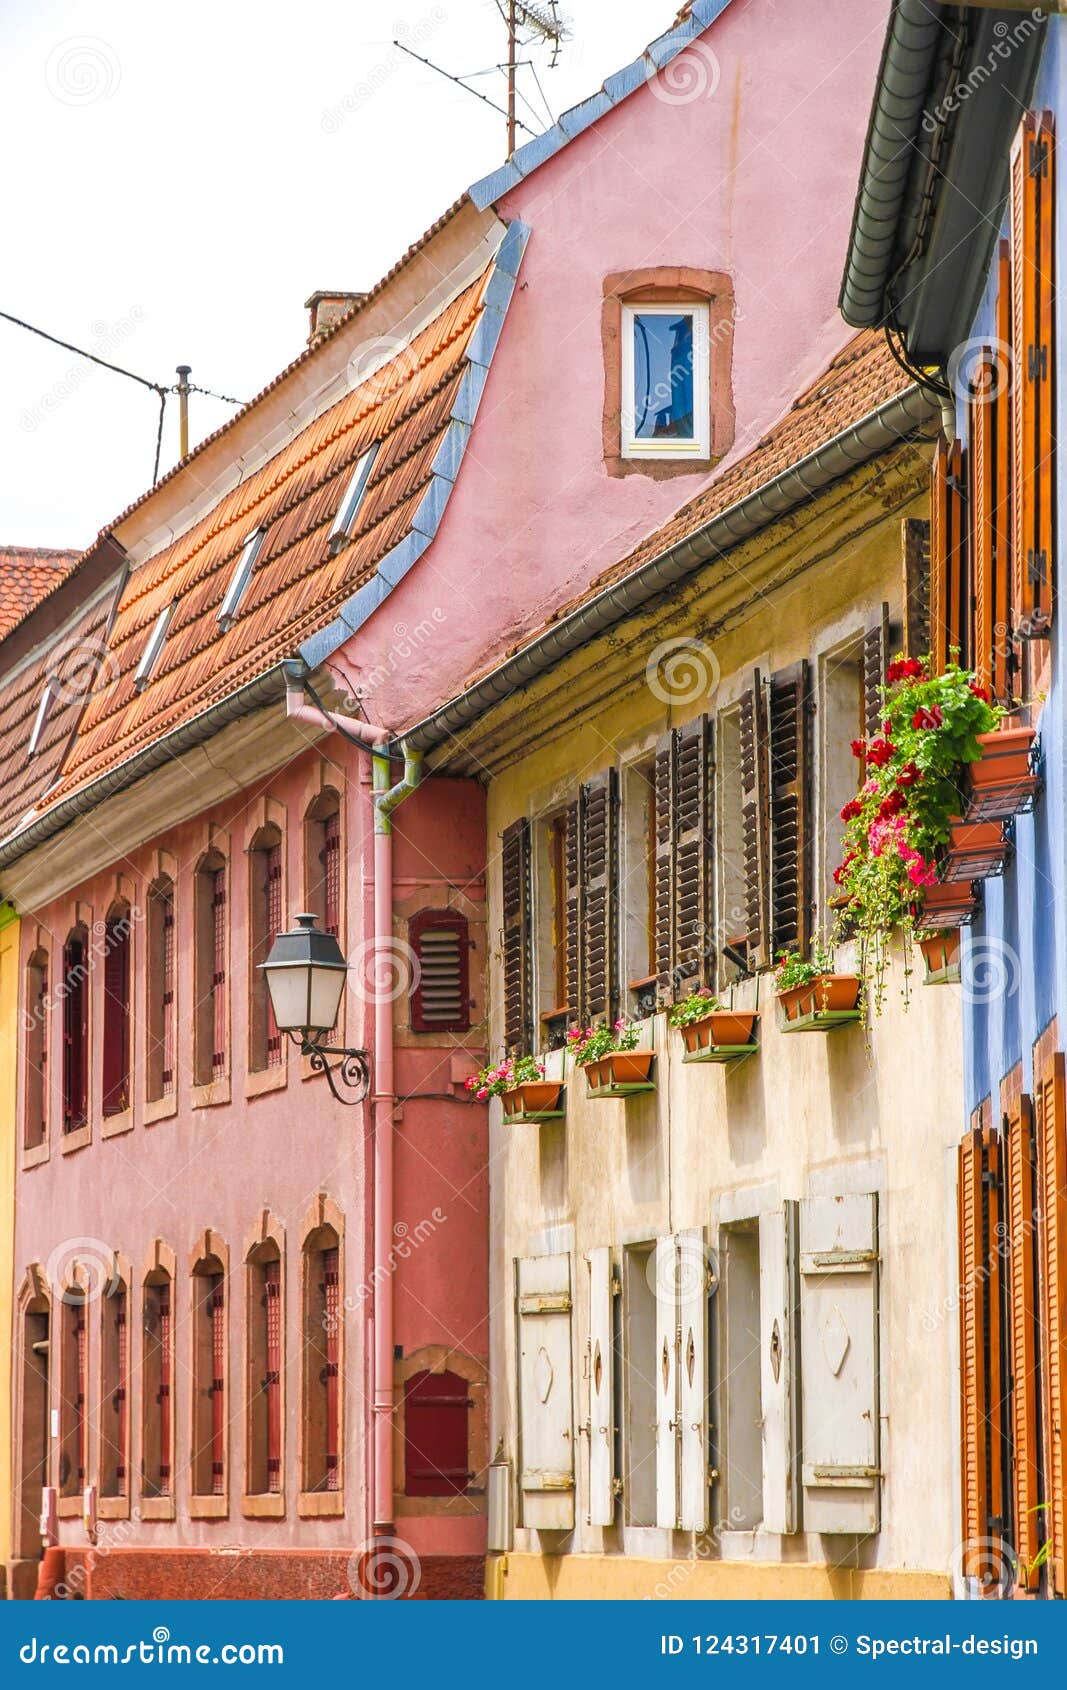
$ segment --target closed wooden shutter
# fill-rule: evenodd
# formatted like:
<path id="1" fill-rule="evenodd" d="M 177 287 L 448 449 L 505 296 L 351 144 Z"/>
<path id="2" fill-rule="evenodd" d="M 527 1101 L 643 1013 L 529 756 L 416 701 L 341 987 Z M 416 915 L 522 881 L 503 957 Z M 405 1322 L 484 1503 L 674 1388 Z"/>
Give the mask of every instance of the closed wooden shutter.
<path id="1" fill-rule="evenodd" d="M 405 1495 L 419 1497 L 455 1496 L 465 1494 L 473 1475 L 470 1470 L 469 1419 L 472 1402 L 468 1381 L 449 1369 L 436 1373 L 423 1369 L 408 1379 L 404 1384 Z"/>
<path id="2" fill-rule="evenodd" d="M 126 913 L 106 922 L 104 969 L 104 1029 L 102 1063 L 102 1112 L 109 1119 L 124 1112 L 130 1107 L 130 916 Z"/>
<path id="3" fill-rule="evenodd" d="M 211 1345 L 211 1486 L 213 1495 L 222 1495 L 225 1491 L 225 1463 L 226 1429 L 225 1394 L 226 1353 L 225 1294 L 223 1274 L 211 1275 L 209 1298 Z"/>
<path id="4" fill-rule="evenodd" d="M 572 1370 L 572 1309 L 570 1257 L 563 1254 L 518 1260 L 517 1269 L 517 1309 L 522 1518 L 524 1527 L 543 1530 L 571 1530 L 575 1523 Z"/>
<path id="5" fill-rule="evenodd" d="M 1067 1411 L 1067 1136 L 1067 1094 L 1065 1090 L 1065 1060 L 1062 1053 L 1049 1050 L 1035 1066 L 1035 1118 L 1039 1175 L 1042 1357 L 1044 1456 L 1047 1501 L 1046 1532 L 1050 1542 L 1049 1575 L 1052 1590 L 1059 1596 L 1067 1595 L 1067 1432 L 1063 1419 Z"/>
<path id="6" fill-rule="evenodd" d="M 84 930 L 66 940 L 63 956 L 63 979 L 65 995 L 63 1003 L 63 1129 L 65 1133 L 75 1131 L 87 1121 L 88 1068 L 88 964 Z"/>
<path id="7" fill-rule="evenodd" d="M 651 1267 L 655 1297 L 655 1341 L 654 1364 L 655 1410 L 656 1526 L 668 1529 L 677 1528 L 679 1513 L 678 1489 L 680 1444 L 677 1401 L 678 1322 L 676 1293 L 677 1249 L 674 1236 L 656 1239 Z"/>
<path id="8" fill-rule="evenodd" d="M 797 1494 L 797 1462 L 799 1455 L 796 1392 L 797 1226 L 797 1203 L 787 1201 L 782 1208 L 759 1217 L 761 1426 L 763 1457 L 763 1530 L 781 1534 L 794 1532 L 800 1527 Z"/>
<path id="9" fill-rule="evenodd" d="M 409 922 L 409 940 L 418 965 L 417 982 L 411 994 L 411 1029 L 421 1033 L 467 1031 L 470 1026 L 469 959 L 470 940 L 466 918 L 455 912 L 421 911 Z"/>
<path id="10" fill-rule="evenodd" d="M 324 1248 L 321 1254 L 323 1276 L 323 1323 L 325 1331 L 325 1364 L 324 1368 L 325 1410 L 325 1481 L 328 1492 L 340 1489 L 340 1343 L 342 1317 L 340 1299 L 340 1264 L 339 1247 Z"/>
<path id="11" fill-rule="evenodd" d="M 610 1247 L 599 1247 L 589 1251 L 589 1330 L 587 1362 L 589 1464 L 589 1496 L 588 1519 L 590 1524 L 604 1526 L 613 1524 L 615 1512 L 614 1474 L 615 1426 L 614 1407 L 614 1272 Z"/>
<path id="12" fill-rule="evenodd" d="M 674 928 L 673 905 L 674 853 L 674 734 L 668 731 L 657 741 L 653 769 L 653 794 L 655 837 L 655 911 L 653 945 L 658 997 L 666 1001 L 673 1000 L 672 962 Z"/>
<path id="13" fill-rule="evenodd" d="M 159 1356 L 158 1425 L 159 1449 L 158 1480 L 159 1495 L 169 1495 L 172 1491 L 173 1389 L 173 1327 L 172 1288 L 169 1280 L 158 1287 L 157 1296 Z"/>
<path id="14" fill-rule="evenodd" d="M 1011 635 L 1012 560 L 1011 555 L 1011 496 L 1012 454 L 1011 435 L 1012 397 L 1010 373 L 1006 376 L 1002 365 L 1008 357 L 1011 341 L 1010 247 L 1008 241 L 1000 241 L 998 257 L 998 295 L 996 305 L 997 346 L 994 366 L 997 372 L 997 393 L 993 403 L 991 427 L 993 468 L 992 481 L 992 525 L 994 568 L 991 616 L 993 645 L 991 691 L 995 700 L 1008 705 L 1011 701 L 1016 660 Z"/>
<path id="15" fill-rule="evenodd" d="M 742 801 L 742 838 L 745 879 L 746 940 L 750 967 L 765 966 L 769 960 L 769 856 L 770 852 L 768 738 L 766 703 L 761 675 L 756 669 L 752 689 L 741 696 L 739 717 Z"/>
<path id="16" fill-rule="evenodd" d="M 708 1462 L 708 1306 L 709 1278 L 703 1234 L 696 1228 L 678 1233 L 676 1243 L 678 1420 L 680 1428 L 679 1472 L 679 1525 L 682 1530 L 701 1532 L 707 1529 L 709 1497 Z"/>
<path id="17" fill-rule="evenodd" d="M 711 847 L 713 772 L 710 723 L 703 716 L 674 731 L 673 882 L 673 927 L 672 972 L 675 997 L 683 997 L 705 981 L 708 971 L 707 957 L 711 947 Z"/>
<path id="18" fill-rule="evenodd" d="M 1012 414 L 1013 510 L 1012 537 L 1014 631 L 1021 639 L 1047 635 L 1052 613 L 1054 558 L 1053 402 L 1054 370 L 1053 322 L 1055 185 L 1052 113 L 1028 112 L 1023 117 L 1011 153 L 1010 227 L 1012 295 L 1012 340 L 1015 374 Z"/>
<path id="19" fill-rule="evenodd" d="M 979 683 L 991 692 L 993 682 L 994 608 L 996 557 L 994 526 L 995 428 L 993 415 L 995 371 L 991 358 L 983 356 L 976 365 L 972 382 L 972 397 L 969 404 L 969 420 L 971 481 L 972 553 L 974 564 L 974 648 L 972 665 Z"/>
<path id="20" fill-rule="evenodd" d="M 999 1138 L 990 1128 L 975 1126 L 960 1145 L 958 1198 L 959 1234 L 962 1530 L 965 1574 L 987 1584 L 997 1577 L 993 1541 L 1002 1530 L 1004 1506 L 1002 1416 L 1002 1329 L 999 1239 L 1000 1203 Z"/>
<path id="21" fill-rule="evenodd" d="M 1038 1415 L 1039 1381 L 1039 1344 L 1037 1290 L 1037 1180 L 1031 1099 L 1017 1090 L 1008 1102 L 1005 1120 L 1004 1165 L 1004 1201 L 1007 1249 L 1008 1361 L 1010 1380 L 1011 1484 L 1012 1536 L 1018 1565 L 1017 1576 L 1022 1588 L 1035 1589 L 1040 1583 L 1040 1569 L 1032 1568 L 1042 1541 L 1041 1460 Z M 961 1215 L 963 1184 L 961 1165 Z"/>
<path id="22" fill-rule="evenodd" d="M 527 817 L 521 817 L 504 829 L 502 840 L 502 877 L 504 1040 L 509 1054 L 532 1052 L 534 1035 L 532 1007 L 530 826 Z"/>
<path id="23" fill-rule="evenodd" d="M 958 439 L 950 445 L 940 436 L 934 450 L 931 484 L 930 591 L 931 652 L 936 673 L 942 673 L 952 658 L 965 667 L 969 661 L 970 592 L 968 579 L 964 487 L 964 451 Z"/>
<path id="24" fill-rule="evenodd" d="M 583 785 L 581 796 L 581 853 L 583 893 L 581 928 L 581 983 L 583 1021 L 614 1020 L 618 1004 L 618 799 L 616 770 L 610 769 Z"/>
<path id="25" fill-rule="evenodd" d="M 226 947 L 226 913 L 227 907 L 225 869 L 218 869 L 211 874 L 212 958 L 211 993 L 212 1003 L 212 1054 L 211 1079 L 216 1079 L 225 1074 L 227 1063 Z"/>
<path id="26" fill-rule="evenodd" d="M 783 949 L 806 952 L 810 943 L 813 908 L 811 801 L 813 783 L 812 712 L 808 663 L 803 660 L 772 677 L 769 701 L 770 741 L 770 771 L 772 955 Z"/>
<path id="27" fill-rule="evenodd" d="M 883 602 L 878 618 L 864 635 L 862 650 L 864 730 L 869 739 L 879 734 L 884 710 L 882 691 L 885 682 L 890 653 L 890 638 L 889 605 Z"/>
<path id="28" fill-rule="evenodd" d="M 263 1385 L 266 1402 L 266 1464 L 267 1492 L 274 1493 L 281 1492 L 282 1422 L 281 1388 L 282 1327 L 281 1266 L 279 1259 L 263 1263 L 265 1341 L 265 1374 Z"/>
<path id="29" fill-rule="evenodd" d="M 580 804 L 576 800 L 567 806 L 565 821 L 564 848 L 565 891 L 564 896 L 565 924 L 565 991 L 564 1002 L 573 1017 L 578 1018 L 581 1012 L 581 947 L 580 943 L 582 882 L 581 871 Z"/>
<path id="30" fill-rule="evenodd" d="M 901 525 L 902 581 L 904 612 L 903 648 L 905 656 L 922 659 L 931 649 L 930 606 L 930 522 L 924 518 L 905 517 Z"/>

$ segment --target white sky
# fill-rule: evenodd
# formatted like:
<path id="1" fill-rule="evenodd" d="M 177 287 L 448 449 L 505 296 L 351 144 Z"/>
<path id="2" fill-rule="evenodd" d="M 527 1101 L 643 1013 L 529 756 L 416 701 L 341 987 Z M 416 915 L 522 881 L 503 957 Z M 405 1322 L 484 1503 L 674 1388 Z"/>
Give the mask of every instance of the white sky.
<path id="1" fill-rule="evenodd" d="M 0 0 L 0 214 L 4 231 L 0 308 L 160 383 L 171 383 L 178 362 L 192 365 L 192 382 L 247 400 L 302 348 L 307 333 L 303 300 L 316 288 L 358 289 L 373 284 L 466 186 L 503 160 L 505 119 L 392 47 L 395 37 L 458 74 L 500 63 L 507 39 L 494 0 L 185 0 L 177 7 L 136 0 Z M 0 544 L 86 546 L 151 480 L 159 400 L 152 394 L 0 320 Z M 591 92 L 673 22 L 677 0 L 562 0 L 574 32 L 553 72 L 544 47 L 533 51 L 553 116 Z M 232 414 L 229 407 L 194 395 L 190 426 L 194 443 Z M 177 458 L 177 405 L 168 400 L 161 468 Z M 505 79 L 496 72 L 474 84 L 502 104 Z M 528 69 L 520 86 L 539 111 L 537 91 Z M 520 114 L 535 131 L 548 125 L 520 104 Z"/>

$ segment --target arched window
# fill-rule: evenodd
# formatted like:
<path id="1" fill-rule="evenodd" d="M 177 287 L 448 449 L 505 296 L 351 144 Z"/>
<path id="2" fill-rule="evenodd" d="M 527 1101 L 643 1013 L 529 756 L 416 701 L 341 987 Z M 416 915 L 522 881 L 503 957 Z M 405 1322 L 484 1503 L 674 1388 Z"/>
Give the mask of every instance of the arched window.
<path id="1" fill-rule="evenodd" d="M 101 1415 L 100 1438 L 100 1497 L 118 1498 L 129 1496 L 129 1425 L 130 1357 L 129 1296 L 127 1280 L 116 1275 L 109 1282 L 101 1301 Z"/>
<path id="2" fill-rule="evenodd" d="M 16 1516 L 15 1553 L 23 1559 L 37 1558 L 41 1551 L 40 1520 L 42 1485 L 50 1484 L 50 1403 L 51 1381 L 50 1354 L 51 1320 L 47 1284 L 38 1268 L 30 1269 L 22 1299 L 19 1413 L 18 1440 L 18 1507 Z"/>
<path id="3" fill-rule="evenodd" d="M 227 1340 L 225 1264 L 217 1254 L 200 1257 L 193 1270 L 193 1409 L 192 1488 L 196 1497 L 225 1496 L 227 1487 Z"/>
<path id="4" fill-rule="evenodd" d="M 416 960 L 415 981 L 411 998 L 411 1027 L 414 1032 L 464 1032 L 470 1029 L 469 954 L 469 933 L 466 918 L 453 911 L 421 911 L 409 922 L 409 940 Z"/>
<path id="5" fill-rule="evenodd" d="M 207 1085 L 222 1078 L 228 1070 L 228 1025 L 227 980 L 228 939 L 226 863 L 221 854 L 213 848 L 201 859 L 194 876 L 194 1077 L 196 1085 Z"/>
<path id="6" fill-rule="evenodd" d="M 145 1497 L 167 1497 L 173 1495 L 174 1379 L 174 1321 L 172 1276 L 165 1267 L 159 1266 L 147 1273 L 143 1286 L 142 1417 L 142 1486 Z"/>
<path id="7" fill-rule="evenodd" d="M 325 788 L 309 806 L 305 820 L 305 908 L 315 914 L 321 929 L 340 939 L 341 909 L 341 836 L 339 795 L 333 788 Z"/>
<path id="8" fill-rule="evenodd" d="M 303 1345 L 302 1390 L 303 1468 L 301 1487 L 304 1492 L 338 1491 L 341 1487 L 342 1411 L 340 1367 L 342 1328 L 340 1264 L 340 1241 L 336 1229 L 325 1224 L 309 1235 L 304 1244 L 303 1283 Z"/>
<path id="9" fill-rule="evenodd" d="M 49 1002 L 48 993 L 48 953 L 40 947 L 29 958 L 26 971 L 24 1023 L 26 1033 L 25 1048 L 25 1090 L 24 1147 L 32 1150 L 44 1143 L 47 1136 L 48 1085 L 47 1078 Z"/>
<path id="10" fill-rule="evenodd" d="M 131 1106 L 130 1061 L 131 924 L 129 905 L 122 903 L 114 906 L 106 918 L 104 940 L 104 1003 L 102 1068 L 103 1082 L 102 1109 L 105 1119 L 124 1113 Z"/>
<path id="11" fill-rule="evenodd" d="M 76 1276 L 63 1288 L 60 1306 L 60 1380 L 58 1488 L 61 1496 L 79 1496 L 85 1487 L 87 1480 L 88 1407 L 87 1401 L 88 1366 L 87 1296 Z"/>
<path id="12" fill-rule="evenodd" d="M 247 1258 L 248 1292 L 247 1332 L 248 1360 L 247 1489 L 249 1495 L 280 1494 L 283 1490 L 284 1285 L 281 1252 L 275 1239 L 268 1237 L 253 1249 Z"/>
<path id="13" fill-rule="evenodd" d="M 471 1481 L 469 1446 L 469 1412 L 472 1405 L 469 1382 L 449 1369 L 439 1372 L 423 1370 L 412 1375 L 404 1382 L 405 1495 L 427 1497 L 463 1494 Z"/>
<path id="14" fill-rule="evenodd" d="M 63 1055 L 62 1098 L 63 1130 L 66 1135 L 86 1126 L 88 1118 L 88 1015 L 89 981 L 88 934 L 84 925 L 79 924 L 68 934 L 63 953 L 63 978 L 61 984 L 63 1003 Z"/>
<path id="15" fill-rule="evenodd" d="M 173 1095 L 176 1083 L 175 1061 L 176 1021 L 175 899 L 173 881 L 167 876 L 163 876 L 149 889 L 147 947 L 146 1062 L 147 1100 L 154 1101 Z"/>
<path id="16" fill-rule="evenodd" d="M 283 897 L 283 854 L 281 833 L 275 825 L 269 825 L 256 832 L 249 854 L 250 1005 L 249 1028 L 249 1065 L 253 1072 L 277 1066 L 283 1061 L 282 1039 L 275 1024 L 265 978 L 260 966 L 265 960 L 282 925 Z"/>

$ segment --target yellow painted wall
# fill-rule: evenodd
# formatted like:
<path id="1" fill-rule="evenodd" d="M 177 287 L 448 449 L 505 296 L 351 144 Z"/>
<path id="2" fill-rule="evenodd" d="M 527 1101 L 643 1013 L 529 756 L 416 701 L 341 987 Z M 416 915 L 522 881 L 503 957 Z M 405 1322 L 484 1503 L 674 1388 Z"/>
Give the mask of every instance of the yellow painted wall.
<path id="1" fill-rule="evenodd" d="M 14 1262 L 13 1253 L 16 1147 L 16 1109 L 19 953 L 19 921 L 8 905 L 0 906 L 0 1579 L 11 1551 L 12 1443 L 12 1373 Z"/>
<path id="2" fill-rule="evenodd" d="M 939 1572 L 858 1570 L 807 1562 L 791 1564 L 700 1560 L 674 1561 L 622 1555 L 541 1555 L 516 1553 L 488 1559 L 485 1591 L 490 1599 L 505 1600 L 911 1600 L 946 1599 L 952 1594 L 948 1577 Z"/>

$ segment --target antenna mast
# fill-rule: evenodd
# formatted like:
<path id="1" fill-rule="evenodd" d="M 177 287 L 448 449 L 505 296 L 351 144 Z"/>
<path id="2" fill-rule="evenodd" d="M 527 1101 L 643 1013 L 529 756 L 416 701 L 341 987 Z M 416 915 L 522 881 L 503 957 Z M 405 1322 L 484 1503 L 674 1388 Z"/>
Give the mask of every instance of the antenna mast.
<path id="1" fill-rule="evenodd" d="M 569 36 L 569 27 L 558 13 L 557 0 L 547 0 L 543 3 L 532 3 L 528 0 L 507 0 L 508 49 L 507 70 L 508 91 L 507 106 L 507 148 L 509 157 L 515 152 L 517 137 L 517 117 L 516 113 L 518 60 L 518 47 L 536 39 L 548 44 L 553 49 L 549 68 L 555 68 L 563 42 Z M 520 30 L 528 32 L 524 42 L 519 41 Z M 498 7 L 505 16 L 502 1 L 497 0 Z"/>

